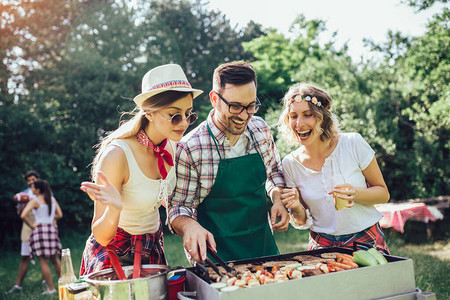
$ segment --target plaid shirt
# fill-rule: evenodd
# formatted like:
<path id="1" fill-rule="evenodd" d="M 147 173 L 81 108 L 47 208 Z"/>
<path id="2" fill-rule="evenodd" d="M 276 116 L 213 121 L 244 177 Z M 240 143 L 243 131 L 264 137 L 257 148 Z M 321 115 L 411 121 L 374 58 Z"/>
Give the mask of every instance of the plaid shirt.
<path id="1" fill-rule="evenodd" d="M 337 236 L 332 236 L 327 234 L 310 231 L 309 246 L 309 250 L 319 249 L 321 248 L 338 247 L 353 248 L 356 241 L 372 245 L 374 247 L 379 251 L 386 255 L 390 255 L 388 247 L 386 243 L 384 234 L 379 223 L 377 223 L 372 226 L 359 232 L 353 234 Z M 369 250 L 366 246 L 362 245 L 357 247 L 358 249 Z"/>
<path id="2" fill-rule="evenodd" d="M 213 186 L 221 157 L 226 159 L 230 157 L 231 148 L 229 140 L 223 132 L 213 123 L 212 118 L 214 111 L 213 109 L 206 120 L 188 134 L 182 138 L 178 145 L 176 157 L 176 168 L 177 182 L 175 190 L 169 198 L 168 205 L 168 214 L 169 224 L 178 216 L 185 215 L 196 219 L 197 207 L 210 192 Z M 284 187 L 285 183 L 281 167 L 280 157 L 269 128 L 262 118 L 253 115 L 246 127 L 244 134 L 249 140 L 246 150 L 246 154 L 250 154 L 258 152 L 261 157 L 266 168 L 267 177 L 266 188 L 268 192 L 275 186 Z M 220 157 L 215 144 L 209 133 L 206 125 L 209 125 L 212 133 L 216 139 L 218 148 L 220 152 Z M 236 174 L 237 177 L 242 174 Z M 253 137 L 250 134 L 251 130 Z"/>
<path id="3" fill-rule="evenodd" d="M 101 270 L 111 268 L 113 267 L 111 260 L 107 251 L 107 247 L 100 245 L 96 240 L 92 232 L 86 243 L 82 258 L 80 269 L 80 275 L 86 275 Z M 167 264 L 164 251 L 162 224 L 160 224 L 159 230 L 154 233 L 147 233 L 142 235 L 142 251 L 141 264 Z M 108 246 L 112 246 L 116 251 L 118 257 L 130 256 L 134 259 L 135 246 L 133 242 L 133 236 L 119 227 L 118 228 L 116 234 Z M 129 263 L 121 261 L 123 265 L 127 265 Z M 129 264 L 133 264 L 132 260 Z"/>

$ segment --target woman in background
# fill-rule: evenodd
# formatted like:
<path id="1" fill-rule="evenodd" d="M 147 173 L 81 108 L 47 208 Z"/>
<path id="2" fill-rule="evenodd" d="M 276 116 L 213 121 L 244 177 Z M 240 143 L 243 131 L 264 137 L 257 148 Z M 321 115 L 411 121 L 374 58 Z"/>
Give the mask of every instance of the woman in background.
<path id="1" fill-rule="evenodd" d="M 33 230 L 30 237 L 31 254 L 38 257 L 43 277 L 47 285 L 47 290 L 42 293 L 43 295 L 56 293 L 55 287 L 53 283 L 49 265 L 50 260 L 58 277 L 60 276 L 60 268 L 59 254 L 61 251 L 61 246 L 57 230 L 53 224 L 54 219 L 62 218 L 62 211 L 57 201 L 52 195 L 51 189 L 47 181 L 38 179 L 31 184 L 31 190 L 36 197 L 30 201 L 21 213 L 21 217 Z M 35 217 L 35 221 L 31 222 L 27 215 L 31 210 Z"/>
<path id="2" fill-rule="evenodd" d="M 193 111 L 193 99 L 203 92 L 192 88 L 180 66 L 175 64 L 169 64 L 154 68 L 145 74 L 142 80 L 142 93 L 134 98 L 136 104 L 137 114 L 105 138 L 102 142 L 93 163 L 91 176 L 94 182 L 83 182 L 80 187 L 95 203 L 93 219 L 91 224 L 92 232 L 86 243 L 80 270 L 81 275 L 88 274 L 106 268 L 117 267 L 118 260 L 122 265 L 141 264 L 167 264 L 163 247 L 162 225 L 160 221 L 159 208 L 174 189 L 176 180 L 174 164 L 172 158 L 176 149 L 176 142 L 180 140 L 189 125 L 196 121 L 197 116 Z M 135 255 L 136 249 L 140 250 L 141 262 Z"/>
<path id="3" fill-rule="evenodd" d="M 302 83 L 291 87 L 283 99 L 284 109 L 280 118 L 280 129 L 287 141 L 300 146 L 284 158 L 282 163 L 287 185 L 293 189 L 283 189 L 282 200 L 291 213 L 291 225 L 299 229 L 310 229 L 309 250 L 324 247 L 345 247 L 352 248 L 355 241 L 368 243 L 384 254 L 389 253 L 382 230 L 378 222 L 383 216 L 373 205 L 385 203 L 389 200 L 389 193 L 373 151 L 369 144 L 357 133 L 339 133 L 337 119 L 330 111 L 332 103 L 332 97 L 322 89 L 310 84 Z"/>

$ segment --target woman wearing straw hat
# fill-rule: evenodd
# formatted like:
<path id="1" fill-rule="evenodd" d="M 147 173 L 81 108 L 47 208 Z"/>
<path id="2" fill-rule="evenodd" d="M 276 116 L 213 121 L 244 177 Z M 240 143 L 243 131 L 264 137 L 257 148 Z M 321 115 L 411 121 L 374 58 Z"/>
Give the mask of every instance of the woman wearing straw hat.
<path id="1" fill-rule="evenodd" d="M 165 201 L 175 186 L 176 178 L 173 157 L 176 147 L 176 142 L 180 140 L 189 125 L 196 121 L 197 116 L 193 111 L 193 99 L 203 92 L 191 87 L 181 67 L 174 63 L 157 67 L 147 72 L 142 80 L 142 93 L 134 98 L 138 111 L 136 115 L 102 140 L 91 170 L 91 175 L 94 182 L 83 182 L 80 187 L 95 203 L 94 213 L 91 227 L 93 232 L 87 241 L 83 255 L 80 274 L 87 274 L 103 269 L 117 266 L 119 260 L 123 265 L 132 264 L 166 264 L 163 248 L 162 227 L 160 223 L 159 208 L 161 204 L 165 206 Z"/>

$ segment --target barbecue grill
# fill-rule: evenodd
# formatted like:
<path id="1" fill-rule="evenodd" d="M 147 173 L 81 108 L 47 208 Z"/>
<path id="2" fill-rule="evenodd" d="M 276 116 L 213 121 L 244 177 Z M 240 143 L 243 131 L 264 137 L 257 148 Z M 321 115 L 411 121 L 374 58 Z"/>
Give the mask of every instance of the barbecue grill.
<path id="1" fill-rule="evenodd" d="M 199 266 L 186 269 L 186 283 L 185 290 L 189 292 L 196 291 L 196 300 L 238 300 L 261 299 L 281 299 L 285 300 L 312 299 L 395 299 L 408 300 L 423 299 L 432 300 L 436 299 L 435 293 L 424 293 L 417 289 L 415 285 L 413 262 L 411 259 L 393 256 L 385 256 L 388 262 L 387 264 L 366 267 L 306 277 L 252 287 L 242 288 L 232 291 L 220 292 L 209 285 L 210 280 L 207 272 Z M 334 247 L 329 248 L 256 258 L 236 261 L 231 262 L 236 266 L 243 264 L 261 265 L 266 262 L 292 260 L 295 255 L 308 255 L 319 256 L 324 253 L 336 252 L 350 255 L 354 252 L 348 248 Z M 178 299 L 191 299 L 185 297 Z"/>

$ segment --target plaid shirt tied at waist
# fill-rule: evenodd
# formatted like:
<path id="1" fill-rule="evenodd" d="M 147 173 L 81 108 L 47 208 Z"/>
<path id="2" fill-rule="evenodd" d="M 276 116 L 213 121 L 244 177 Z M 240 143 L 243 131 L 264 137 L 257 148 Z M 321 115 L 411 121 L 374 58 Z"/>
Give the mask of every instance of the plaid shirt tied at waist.
<path id="1" fill-rule="evenodd" d="M 133 265 L 134 253 L 134 240 L 137 236 L 132 235 L 120 228 L 119 227 L 114 238 L 107 247 L 100 245 L 95 239 L 94 235 L 92 233 L 86 242 L 86 246 L 83 255 L 81 265 L 80 275 L 84 275 L 112 267 L 111 261 L 107 252 L 110 249 L 114 248 L 123 266 Z M 167 264 L 164 252 L 162 225 L 160 224 L 159 230 L 153 234 L 149 233 L 141 235 L 142 245 L 142 264 Z"/>

